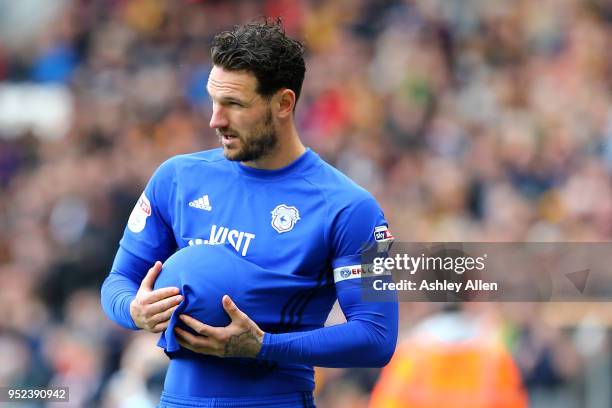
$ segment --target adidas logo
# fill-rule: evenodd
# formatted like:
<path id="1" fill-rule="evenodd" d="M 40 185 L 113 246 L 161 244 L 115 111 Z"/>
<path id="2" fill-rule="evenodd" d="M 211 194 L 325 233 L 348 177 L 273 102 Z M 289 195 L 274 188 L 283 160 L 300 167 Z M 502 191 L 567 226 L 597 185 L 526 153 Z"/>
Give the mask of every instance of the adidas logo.
<path id="1" fill-rule="evenodd" d="M 209 199 L 208 194 L 203 196 L 188 203 L 190 204 L 187 204 L 191 207 L 203 210 L 210 211 L 212 210 Z"/>

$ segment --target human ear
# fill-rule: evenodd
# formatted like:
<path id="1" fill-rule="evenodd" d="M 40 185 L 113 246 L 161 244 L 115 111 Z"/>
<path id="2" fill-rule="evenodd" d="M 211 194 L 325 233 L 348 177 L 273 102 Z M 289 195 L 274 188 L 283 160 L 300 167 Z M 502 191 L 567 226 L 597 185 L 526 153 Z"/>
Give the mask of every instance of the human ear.
<path id="1" fill-rule="evenodd" d="M 293 112 L 296 100 L 295 94 L 292 90 L 284 88 L 279 91 L 277 95 L 277 101 L 276 105 L 278 109 L 277 115 L 280 119 L 284 119 L 290 116 Z"/>

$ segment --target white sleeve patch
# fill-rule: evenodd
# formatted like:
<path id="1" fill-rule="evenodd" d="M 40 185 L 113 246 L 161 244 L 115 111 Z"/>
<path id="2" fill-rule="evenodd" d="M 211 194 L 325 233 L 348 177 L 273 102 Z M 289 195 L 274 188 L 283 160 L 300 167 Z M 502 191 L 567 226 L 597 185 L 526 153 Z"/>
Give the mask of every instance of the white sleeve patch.
<path id="1" fill-rule="evenodd" d="M 362 265 L 352 265 L 348 266 L 343 266 L 333 269 L 334 277 L 334 282 L 337 283 L 344 280 L 360 278 L 361 277 Z"/>
<path id="2" fill-rule="evenodd" d="M 137 202 L 133 210 L 132 211 L 127 224 L 130 231 L 134 233 L 139 233 L 145 229 L 147 219 L 151 214 L 151 207 L 150 202 L 146 196 L 143 192 Z"/>
<path id="3" fill-rule="evenodd" d="M 374 237 L 377 242 L 391 242 L 395 240 L 394 236 L 392 234 L 386 225 L 383 225 L 375 227 L 374 233 Z"/>

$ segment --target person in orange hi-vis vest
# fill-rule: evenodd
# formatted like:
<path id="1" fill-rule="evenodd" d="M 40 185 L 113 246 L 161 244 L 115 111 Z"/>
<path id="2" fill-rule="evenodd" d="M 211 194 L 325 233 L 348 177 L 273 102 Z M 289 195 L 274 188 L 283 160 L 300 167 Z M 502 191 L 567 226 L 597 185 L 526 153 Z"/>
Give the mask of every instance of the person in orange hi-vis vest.
<path id="1" fill-rule="evenodd" d="M 509 352 L 499 338 L 498 331 L 485 320 L 457 310 L 449 310 L 431 317 L 419 324 L 398 347 L 390 363 L 384 368 L 372 393 L 370 408 L 524 408 L 528 406 L 526 393 L 522 385 L 520 374 Z"/>

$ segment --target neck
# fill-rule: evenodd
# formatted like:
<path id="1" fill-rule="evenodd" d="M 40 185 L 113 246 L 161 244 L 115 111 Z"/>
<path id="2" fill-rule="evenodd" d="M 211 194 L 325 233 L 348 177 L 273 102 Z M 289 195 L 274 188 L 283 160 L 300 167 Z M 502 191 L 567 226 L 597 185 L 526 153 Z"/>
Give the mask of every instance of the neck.
<path id="1" fill-rule="evenodd" d="M 269 154 L 257 160 L 246 162 L 241 162 L 243 165 L 258 169 L 271 170 L 279 169 L 288 165 L 299 158 L 304 153 L 306 149 L 301 141 L 293 123 L 292 123 L 283 131 L 279 132 L 278 144 Z"/>

